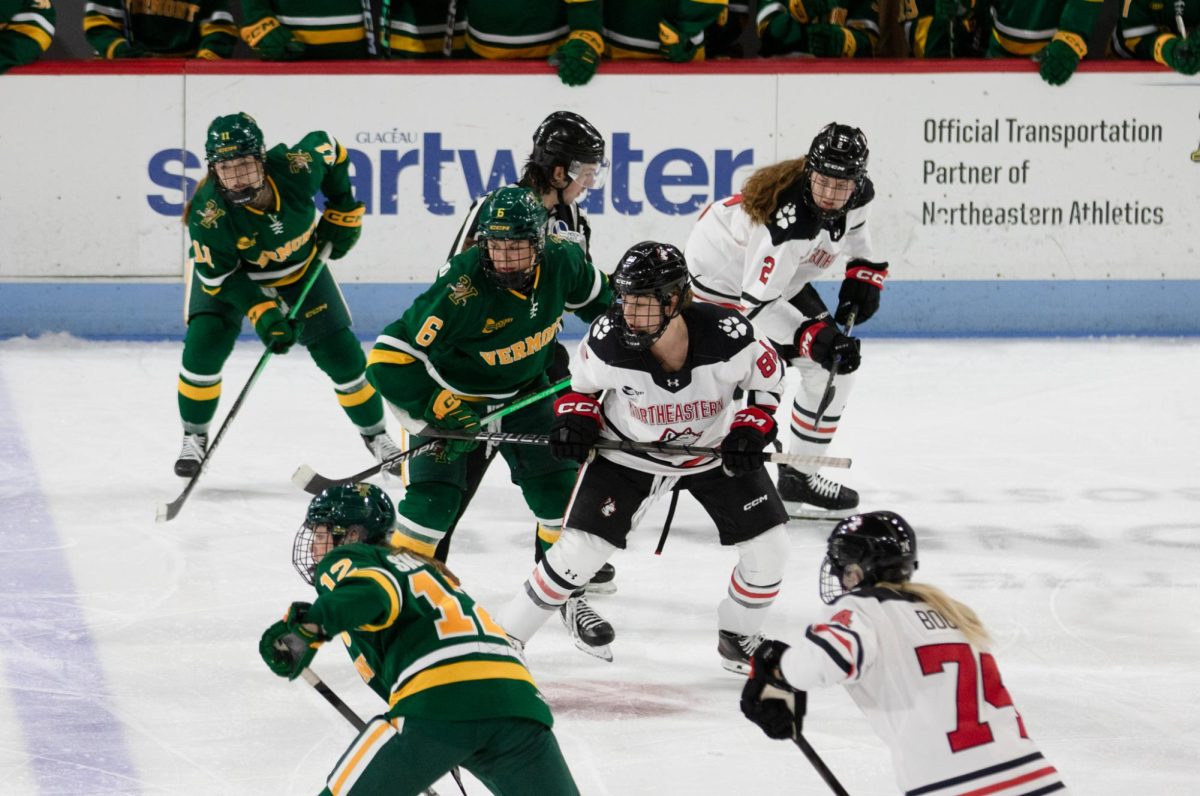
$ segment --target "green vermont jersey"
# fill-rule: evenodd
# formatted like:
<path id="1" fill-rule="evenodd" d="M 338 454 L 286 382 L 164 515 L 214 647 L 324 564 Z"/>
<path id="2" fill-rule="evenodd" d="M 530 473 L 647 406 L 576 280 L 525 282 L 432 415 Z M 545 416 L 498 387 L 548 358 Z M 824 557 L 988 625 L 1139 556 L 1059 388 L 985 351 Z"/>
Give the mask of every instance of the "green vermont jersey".
<path id="1" fill-rule="evenodd" d="M 1175 4 L 1170 0 L 1131 0 L 1125 3 L 1123 15 L 1113 36 L 1114 51 L 1121 57 L 1157 61 L 1165 65 L 1162 53 L 1163 46 L 1178 35 Z M 1182 16 L 1185 30 L 1192 32 L 1200 25 L 1200 0 L 1185 0 Z"/>
<path id="2" fill-rule="evenodd" d="M 844 40 L 840 57 L 872 57 L 880 39 L 878 0 L 846 0 L 828 13 L 820 17 L 810 14 L 801 0 L 764 0 L 756 17 L 756 25 L 760 40 L 760 54 L 766 56 L 804 52 L 810 52 L 807 29 L 810 24 L 833 24 L 841 27 Z"/>
<path id="3" fill-rule="evenodd" d="M 704 45 L 706 28 L 728 16 L 728 0 L 644 0 L 640 2 L 606 2 L 604 8 L 604 37 L 613 58 L 655 59 L 663 57 L 660 52 L 659 23 L 664 20 L 676 29 L 682 39 L 689 39 L 697 47 L 693 60 L 704 60 L 706 52 Z"/>
<path id="4" fill-rule="evenodd" d="M 417 58 L 442 57 L 446 27 L 448 7 L 446 0 L 394 0 L 390 9 L 390 16 L 381 27 L 387 31 L 386 52 L 391 58 Z M 460 53 L 465 49 L 466 17 L 466 0 L 457 2 L 451 53 Z"/>
<path id="5" fill-rule="evenodd" d="M 266 211 L 226 204 L 210 177 L 202 182 L 189 204 L 187 222 L 192 243 L 188 254 L 205 292 L 224 300 L 243 311 L 263 300 L 261 286 L 274 287 L 290 284 L 302 278 L 317 251 L 313 235 L 319 218 L 313 200 L 319 190 L 324 192 L 330 206 L 341 209 L 354 205 L 346 149 L 326 132 L 311 132 L 293 147 L 278 145 L 266 152 L 266 174 L 272 204 Z"/>
<path id="6" fill-rule="evenodd" d="M 237 32 L 225 0 L 127 0 L 123 3 L 89 2 L 86 7 L 83 23 L 86 38 L 100 57 L 111 58 L 118 45 L 130 39 L 153 55 L 197 57 L 207 59 L 230 58 L 237 39 Z"/>
<path id="7" fill-rule="evenodd" d="M 451 721 L 466 721 L 504 717 L 525 717 L 552 727 L 552 717 L 531 676 L 502 629 L 479 604 L 426 561 L 403 551 L 365 544 L 353 544 L 336 547 L 321 560 L 313 576 L 318 594 L 307 619 L 320 625 L 329 636 L 341 633 L 353 662 L 366 683 L 389 704 L 388 717 L 409 716 Z"/>
<path id="8" fill-rule="evenodd" d="M 242 36 L 251 47 L 255 47 L 262 38 L 278 25 L 286 28 L 294 38 L 305 45 L 304 59 L 360 59 L 368 56 L 367 37 L 364 26 L 362 0 L 242 0 Z"/>
<path id="9" fill-rule="evenodd" d="M 598 52 L 603 52 L 601 0 L 469 0 L 467 15 L 467 45 L 476 55 L 492 59 L 547 58 L 568 38 L 582 38 Z"/>
<path id="10" fill-rule="evenodd" d="M 49 48 L 55 31 L 56 15 L 50 0 L 0 0 L 0 74 L 8 68 L 31 63 Z"/>
<path id="11" fill-rule="evenodd" d="M 527 294 L 499 287 L 485 273 L 478 245 L 448 260 L 433 285 L 417 298 L 401 318 L 385 328 L 368 357 L 368 377 L 378 366 L 403 365 L 406 378 L 387 380 L 402 386 L 403 395 L 372 380 L 390 402 L 419 419 L 431 395 L 444 388 L 461 396 L 509 399 L 528 386 L 540 384 L 553 359 L 553 345 L 562 313 L 567 309 L 588 322 L 601 314 L 611 302 L 611 289 L 604 275 L 588 262 L 579 245 L 550 235 L 532 287 Z"/>
<path id="12" fill-rule="evenodd" d="M 1038 52 L 1053 40 L 1065 41 L 1081 58 L 1087 53 L 1087 43 L 1102 7 L 1102 0 L 994 0 L 992 8 L 993 26 L 987 54 L 991 56 L 1028 56 Z"/>

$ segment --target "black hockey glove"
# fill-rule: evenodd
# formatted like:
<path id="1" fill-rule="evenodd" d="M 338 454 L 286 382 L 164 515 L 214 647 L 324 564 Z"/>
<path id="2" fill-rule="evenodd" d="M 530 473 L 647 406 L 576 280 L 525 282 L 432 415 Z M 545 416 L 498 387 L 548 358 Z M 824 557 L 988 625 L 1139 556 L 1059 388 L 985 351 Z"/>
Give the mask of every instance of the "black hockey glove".
<path id="1" fill-rule="evenodd" d="M 801 732 L 803 720 L 806 710 L 806 692 L 792 689 L 782 677 L 778 669 L 780 658 L 789 645 L 777 640 L 766 640 L 760 645 L 751 658 L 751 672 L 741 695 L 740 706 L 745 717 L 759 726 L 767 736 L 773 739 L 791 739 Z"/>
<path id="2" fill-rule="evenodd" d="M 880 305 L 881 294 L 887 274 L 888 263 L 874 263 L 859 259 L 850 261 L 847 267 L 846 275 L 839 292 L 839 301 L 835 317 L 838 324 L 847 325 L 852 308 L 858 307 L 855 319 L 856 325 L 865 322 L 876 313 Z"/>
<path id="3" fill-rule="evenodd" d="M 749 406 L 736 413 L 730 427 L 720 446 L 723 470 L 728 475 L 736 477 L 762 469 L 764 461 L 763 450 L 775 437 L 777 429 L 774 419 L 767 411 L 757 406 Z"/>
<path id="4" fill-rule="evenodd" d="M 261 636 L 259 648 L 260 655 L 272 671 L 279 676 L 294 679 L 309 665 L 317 650 L 327 639 L 320 626 L 306 623 L 307 615 L 312 606 L 305 602 L 293 602 L 282 620 L 271 625 Z"/>
<path id="5" fill-rule="evenodd" d="M 844 335 L 836 327 L 829 324 L 827 315 L 804 322 L 797 331 L 795 343 L 801 357 L 807 357 L 818 363 L 827 370 L 834 370 L 836 363 L 836 372 L 840 374 L 853 373 L 861 365 L 860 342 L 857 338 Z"/>
<path id="6" fill-rule="evenodd" d="M 556 459 L 584 462 L 591 456 L 592 446 L 599 438 L 601 425 L 600 406 L 594 397 L 576 392 L 568 392 L 556 400 L 554 406 L 555 417 L 552 423 L 549 434 L 551 455 Z"/>

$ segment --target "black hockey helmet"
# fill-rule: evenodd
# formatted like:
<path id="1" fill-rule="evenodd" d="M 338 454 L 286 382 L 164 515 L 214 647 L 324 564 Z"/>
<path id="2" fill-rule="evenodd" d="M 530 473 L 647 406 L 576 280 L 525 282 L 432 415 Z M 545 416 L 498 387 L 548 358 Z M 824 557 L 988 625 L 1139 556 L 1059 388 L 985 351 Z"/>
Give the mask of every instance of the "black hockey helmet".
<path id="1" fill-rule="evenodd" d="M 584 176 L 588 188 L 602 188 L 608 165 L 605 155 L 605 140 L 598 130 L 581 115 L 566 111 L 553 112 L 542 122 L 534 133 L 530 161 L 549 174 L 557 166 L 562 166 L 573 181 Z"/>
<path id="2" fill-rule="evenodd" d="M 247 204 L 259 193 L 265 180 L 265 145 L 262 131 L 251 116 L 242 112 L 217 117 L 212 121 L 206 133 L 205 152 L 210 174 L 218 191 L 227 202 L 236 206 Z M 253 163 L 245 167 L 247 174 L 238 176 L 254 177 L 250 170 L 258 171 L 257 182 L 249 187 L 235 191 L 227 189 L 217 175 L 216 167 L 218 163 L 246 157 L 253 158 Z"/>
<path id="3" fill-rule="evenodd" d="M 820 594 L 823 601 L 829 605 L 838 597 L 859 588 L 872 586 L 880 582 L 900 583 L 908 581 L 918 567 L 916 535 L 910 525 L 898 514 L 888 511 L 877 511 L 851 516 L 839 522 L 828 539 L 826 555 L 822 565 L 820 581 Z M 851 577 L 854 582 L 847 587 L 844 578 Z"/>
<path id="4" fill-rule="evenodd" d="M 803 178 L 803 192 L 805 200 L 809 207 L 820 216 L 827 219 L 841 217 L 860 191 L 867 174 L 869 151 L 865 134 L 858 128 L 834 122 L 825 126 L 812 141 L 807 155 Z M 817 206 L 811 195 L 811 176 L 814 172 L 835 179 L 854 181 L 854 191 L 839 209 L 829 210 Z"/>
<path id="5" fill-rule="evenodd" d="M 610 320 L 620 333 L 622 342 L 626 347 L 637 350 L 648 348 L 664 333 L 670 321 L 682 311 L 689 291 L 690 276 L 683 253 L 674 245 L 644 240 L 627 250 L 610 279 L 614 293 L 614 302 L 609 311 Z M 625 299 L 630 296 L 654 296 L 660 304 L 662 320 L 654 332 L 636 331 L 628 325 L 624 312 Z M 679 299 L 672 310 L 670 304 L 672 295 L 678 295 Z"/>
<path id="6" fill-rule="evenodd" d="M 394 525 L 396 516 L 392 501 L 380 487 L 368 483 L 351 483 L 328 487 L 310 502 L 305 519 L 297 533 L 293 546 L 293 564 L 302 577 L 311 584 L 314 572 L 319 560 L 313 549 L 317 527 L 323 527 L 330 535 L 329 548 L 319 552 L 322 557 L 334 548 L 349 541 L 367 543 L 381 542 Z"/>

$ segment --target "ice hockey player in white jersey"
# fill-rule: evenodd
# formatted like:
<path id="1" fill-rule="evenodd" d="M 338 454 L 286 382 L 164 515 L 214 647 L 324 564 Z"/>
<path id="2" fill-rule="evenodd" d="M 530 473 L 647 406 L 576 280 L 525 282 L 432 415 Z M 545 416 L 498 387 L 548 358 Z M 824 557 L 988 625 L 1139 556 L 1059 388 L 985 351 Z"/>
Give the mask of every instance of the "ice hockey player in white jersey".
<path id="1" fill-rule="evenodd" d="M 591 325 L 572 366 L 572 390 L 557 400 L 550 438 L 553 455 L 583 462 L 561 535 L 499 617 L 511 637 L 526 643 L 539 627 L 620 548 L 654 499 L 674 488 L 687 489 L 714 521 L 721 544 L 737 548 L 738 561 L 718 610 L 718 651 L 727 670 L 746 672 L 767 611 L 779 592 L 789 547 L 785 531 L 787 515 L 763 463 L 763 451 L 776 434 L 774 414 L 782 387 L 783 365 L 771 344 L 755 336 L 752 325 L 736 310 L 692 302 L 687 266 L 681 250 L 669 244 L 643 241 L 626 251 L 611 278 L 615 304 Z M 601 449 L 589 460 L 593 445 L 599 438 L 720 447 L 720 457 Z"/>
<path id="2" fill-rule="evenodd" d="M 877 312 L 888 264 L 876 260 L 868 229 L 868 214 L 875 190 L 866 170 L 869 155 L 866 136 L 857 128 L 835 123 L 825 126 L 814 139 L 806 156 L 761 168 L 748 179 L 741 193 L 712 203 L 702 213 L 685 247 L 697 300 L 738 309 L 753 321 L 759 335 L 769 338 L 800 376 L 801 384 L 791 410 L 791 454 L 824 456 L 838 428 L 860 361 L 859 341 L 838 327 L 860 325 Z M 844 517 L 859 505 L 858 493 L 817 473 L 780 466 L 779 492 L 792 516 Z M 843 265 L 846 272 L 833 318 L 811 282 Z M 823 404 L 829 372 L 835 370 L 830 402 Z"/>
<path id="3" fill-rule="evenodd" d="M 987 651 L 988 633 L 975 613 L 934 586 L 910 581 L 918 563 L 916 535 L 907 522 L 894 512 L 876 511 L 843 519 L 830 535 L 820 577 L 822 599 L 832 607 L 793 644 L 766 639 L 753 654 L 752 671 L 741 698 L 742 712 L 773 738 L 791 738 L 799 731 L 806 691 L 842 684 L 891 753 L 897 783 L 906 796 L 965 796 L 969 794 L 1024 796 L 1067 793 L 1059 775 L 1028 736 L 1025 725 L 1001 679 L 995 658 Z"/>

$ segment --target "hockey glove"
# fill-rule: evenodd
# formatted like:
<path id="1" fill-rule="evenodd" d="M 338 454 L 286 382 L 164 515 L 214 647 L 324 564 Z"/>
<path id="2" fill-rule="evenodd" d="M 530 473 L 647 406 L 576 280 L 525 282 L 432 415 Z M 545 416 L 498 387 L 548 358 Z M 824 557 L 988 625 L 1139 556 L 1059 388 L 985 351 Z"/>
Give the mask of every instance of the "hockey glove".
<path id="1" fill-rule="evenodd" d="M 1041 57 L 1040 75 L 1048 84 L 1057 86 L 1065 84 L 1073 74 L 1081 58 L 1080 54 L 1064 41 L 1056 38 L 1041 52 Z"/>
<path id="2" fill-rule="evenodd" d="M 856 324 L 861 324 L 873 316 L 878 310 L 882 291 L 887 274 L 888 263 L 873 263 L 860 259 L 850 261 L 847 267 L 846 275 L 839 292 L 839 301 L 835 317 L 838 324 L 844 325 L 848 323 L 850 311 L 857 306 Z"/>
<path id="3" fill-rule="evenodd" d="M 328 639 L 318 624 L 305 623 L 306 616 L 312 605 L 305 602 L 293 602 L 282 620 L 271 625 L 262 635 L 259 646 L 260 655 L 272 671 L 279 676 L 293 680 L 310 664 L 318 648 Z"/>
<path id="4" fill-rule="evenodd" d="M 557 460 L 573 460 L 581 463 L 586 461 L 591 454 L 592 446 L 599 438 L 601 429 L 600 406 L 594 397 L 576 392 L 568 392 L 556 400 L 554 406 L 555 417 L 550 428 L 549 434 L 551 455 Z"/>
<path id="5" fill-rule="evenodd" d="M 767 736 L 773 739 L 791 739 L 800 733 L 806 709 L 806 692 L 793 689 L 784 681 L 778 670 L 780 657 L 790 646 L 777 640 L 766 640 L 760 645 L 751 658 L 751 671 L 741 696 L 740 707 L 745 717 L 759 726 Z"/>
<path id="6" fill-rule="evenodd" d="M 861 365 L 860 342 L 857 338 L 844 335 L 836 327 L 829 324 L 827 315 L 823 313 L 821 317 L 807 321 L 798 328 L 795 341 L 800 356 L 810 358 L 827 370 L 834 370 L 841 375 L 854 372 Z"/>
<path id="7" fill-rule="evenodd" d="M 835 0 L 789 0 L 788 6 L 790 15 L 797 21 L 803 23 L 812 23 L 824 18 L 839 6 Z"/>
<path id="8" fill-rule="evenodd" d="M 764 459 L 762 451 L 775 437 L 777 431 L 775 421 L 767 411 L 757 406 L 749 406 L 736 413 L 730 427 L 720 446 L 723 470 L 728 475 L 736 477 L 757 471 L 763 467 Z"/>
<path id="9" fill-rule="evenodd" d="M 1161 50 L 1163 62 L 1172 69 L 1182 74 L 1191 76 L 1200 72 L 1200 45 L 1197 40 L 1190 39 L 1184 40 L 1174 37 L 1167 40 L 1163 45 Z"/>
<path id="10" fill-rule="evenodd" d="M 575 32 L 555 53 L 551 63 L 556 63 L 559 77 L 564 84 L 570 86 L 577 86 L 587 84 L 595 74 L 602 52 L 586 40 L 585 36 L 594 37 L 601 49 L 604 44 L 599 35 L 589 31 Z"/>
<path id="11" fill-rule="evenodd" d="M 330 259 L 337 260 L 344 256 L 356 243 L 361 235 L 363 219 L 365 212 L 365 204 L 357 201 L 347 209 L 337 209 L 327 205 L 317 226 L 316 235 L 318 249 L 326 242 L 333 244 Z"/>
<path id="12" fill-rule="evenodd" d="M 147 54 L 146 50 L 142 45 L 122 39 L 112 49 L 109 57 L 113 59 L 124 59 L 145 57 Z"/>
<path id="13" fill-rule="evenodd" d="M 298 339 L 301 326 L 293 319 L 288 319 L 275 301 L 265 301 L 251 308 L 247 314 L 254 326 L 255 331 L 268 349 L 275 354 L 286 354 Z"/>
<path id="14" fill-rule="evenodd" d="M 424 412 L 424 419 L 433 427 L 451 430 L 461 430 L 476 433 L 481 429 L 478 415 L 471 407 L 448 390 L 443 389 L 431 398 Z M 472 451 L 478 446 L 478 442 L 471 440 L 443 439 L 442 450 L 439 459 L 445 462 L 453 461 L 463 454 Z"/>
<path id="15" fill-rule="evenodd" d="M 295 60 L 303 56 L 306 50 L 304 43 L 296 39 L 290 30 L 286 27 L 274 16 L 268 16 L 240 29 L 241 36 L 251 47 L 259 57 L 265 60 Z"/>
<path id="16" fill-rule="evenodd" d="M 673 62 L 684 62 L 691 61 L 696 54 L 697 48 L 694 43 L 669 22 L 662 20 L 659 24 L 659 52 L 667 60 Z"/>
<path id="17" fill-rule="evenodd" d="M 809 50 L 814 56 L 835 58 L 840 57 L 849 57 L 853 51 L 848 44 L 854 40 L 847 29 L 839 25 L 819 23 L 807 27 Z"/>

